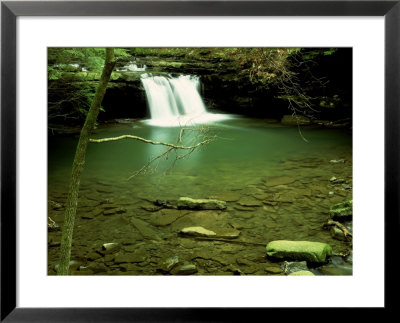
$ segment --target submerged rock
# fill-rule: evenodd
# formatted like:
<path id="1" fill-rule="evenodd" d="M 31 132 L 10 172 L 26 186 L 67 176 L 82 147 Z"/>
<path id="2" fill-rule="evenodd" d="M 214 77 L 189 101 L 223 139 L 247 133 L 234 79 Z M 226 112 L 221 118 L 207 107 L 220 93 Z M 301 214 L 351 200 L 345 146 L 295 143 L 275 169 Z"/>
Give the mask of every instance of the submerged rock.
<path id="1" fill-rule="evenodd" d="M 300 276 L 315 276 L 311 271 L 305 270 L 300 270 L 302 271 L 298 271 L 290 273 L 289 275 Z"/>
<path id="2" fill-rule="evenodd" d="M 332 226 L 330 230 L 330 233 L 333 238 L 337 240 L 343 241 L 347 241 L 347 239 L 343 231 L 335 226 Z"/>
<path id="3" fill-rule="evenodd" d="M 276 240 L 269 243 L 266 247 L 266 251 L 268 256 L 276 258 L 299 260 L 304 260 L 313 263 L 322 263 L 326 261 L 326 258 L 332 254 L 332 248 L 328 244 L 319 242 L 303 241 Z"/>
<path id="4" fill-rule="evenodd" d="M 282 269 L 285 274 L 287 275 L 293 273 L 293 272 L 302 271 L 308 270 L 307 262 L 306 261 L 302 261 L 292 262 L 284 261 L 282 265 Z"/>
<path id="5" fill-rule="evenodd" d="M 341 159 L 337 160 L 330 160 L 330 163 L 335 164 L 341 163 L 345 163 L 345 160 L 344 159 Z"/>
<path id="6" fill-rule="evenodd" d="M 177 207 L 171 202 L 166 200 L 156 200 L 154 203 L 154 205 L 162 208 L 171 208 L 173 209 Z"/>
<path id="7" fill-rule="evenodd" d="M 180 209 L 192 209 L 213 210 L 222 210 L 226 209 L 226 203 L 227 202 L 214 199 L 194 199 L 187 197 L 180 197 L 177 202 L 177 207 Z"/>
<path id="8" fill-rule="evenodd" d="M 54 221 L 53 223 L 49 223 L 48 226 L 48 232 L 52 232 L 61 231 L 61 227 L 57 224 Z"/>
<path id="9" fill-rule="evenodd" d="M 50 207 L 54 210 L 59 210 L 63 209 L 63 205 L 57 202 L 50 200 L 48 201 L 49 207 L 50 209 Z"/>
<path id="10" fill-rule="evenodd" d="M 264 185 L 268 187 L 273 186 L 283 185 L 290 184 L 296 181 L 296 179 L 291 177 L 285 176 L 273 176 L 271 177 L 267 177 L 263 179 L 264 183 Z"/>
<path id="11" fill-rule="evenodd" d="M 228 202 L 234 202 L 239 200 L 240 198 L 240 194 L 237 192 L 224 192 L 217 195 L 218 200 L 219 199 Z"/>
<path id="12" fill-rule="evenodd" d="M 197 268 L 195 264 L 184 264 L 184 265 L 177 267 L 174 268 L 171 272 L 172 274 L 177 275 L 190 275 L 198 272 Z"/>
<path id="13" fill-rule="evenodd" d="M 239 200 L 238 204 L 242 206 L 249 207 L 255 207 L 262 206 L 263 204 L 262 202 L 252 197 L 243 197 Z"/>
<path id="14" fill-rule="evenodd" d="M 140 233 L 144 238 L 154 240 L 160 240 L 160 238 L 155 230 L 151 228 L 151 226 L 147 223 L 146 222 L 136 218 L 132 217 L 131 220 L 130 220 L 133 225 Z"/>
<path id="15" fill-rule="evenodd" d="M 177 220 L 179 217 L 183 215 L 185 211 L 176 210 L 174 209 L 165 209 L 151 215 L 150 220 L 151 224 L 155 225 L 156 226 L 165 226 L 170 224 Z M 186 211 L 186 212 L 190 212 L 188 211 Z"/>
<path id="16" fill-rule="evenodd" d="M 180 234 L 190 236 L 198 236 L 209 237 L 216 236 L 216 234 L 214 231 L 208 230 L 202 227 L 198 226 L 196 227 L 188 227 L 181 229 Z"/>
<path id="17" fill-rule="evenodd" d="M 147 255 L 145 252 L 141 251 L 138 251 L 131 253 L 117 254 L 114 259 L 114 263 L 118 264 L 125 263 L 138 263 L 146 261 L 147 257 Z"/>
<path id="18" fill-rule="evenodd" d="M 177 256 L 172 256 L 174 257 L 170 257 L 164 260 L 161 265 L 160 271 L 165 273 L 169 273 L 179 262 L 179 257 Z"/>
<path id="19" fill-rule="evenodd" d="M 105 254 L 107 254 L 115 252 L 119 250 L 120 248 L 120 244 L 118 243 L 105 243 L 104 245 L 103 243 L 100 253 Z"/>
<path id="20" fill-rule="evenodd" d="M 352 218 L 352 206 L 353 202 L 354 201 L 350 200 L 345 202 L 336 204 L 331 207 L 330 210 L 330 215 L 332 219 L 339 221 L 343 221 L 348 220 Z"/>
<path id="21" fill-rule="evenodd" d="M 268 266 L 264 268 L 265 272 L 272 274 L 280 274 L 282 273 L 282 269 L 276 266 Z"/>
<path id="22" fill-rule="evenodd" d="M 218 238 L 229 239 L 234 239 L 239 237 L 240 233 L 240 231 L 235 229 L 218 229 L 216 233 Z"/>

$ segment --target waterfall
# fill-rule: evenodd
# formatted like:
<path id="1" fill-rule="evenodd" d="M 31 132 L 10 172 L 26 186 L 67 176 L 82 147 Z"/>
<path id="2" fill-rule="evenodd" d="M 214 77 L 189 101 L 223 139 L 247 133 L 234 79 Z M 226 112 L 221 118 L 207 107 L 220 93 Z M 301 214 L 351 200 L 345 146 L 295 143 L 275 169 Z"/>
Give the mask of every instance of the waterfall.
<path id="1" fill-rule="evenodd" d="M 173 78 L 169 78 L 162 76 L 152 76 L 144 73 L 141 78 L 142 83 L 145 90 L 150 111 L 151 119 L 147 122 L 152 125 L 163 126 L 177 126 L 207 123 L 229 118 L 227 115 L 216 114 L 208 113 L 204 103 L 199 92 L 200 86 L 199 76 L 183 75 Z"/>

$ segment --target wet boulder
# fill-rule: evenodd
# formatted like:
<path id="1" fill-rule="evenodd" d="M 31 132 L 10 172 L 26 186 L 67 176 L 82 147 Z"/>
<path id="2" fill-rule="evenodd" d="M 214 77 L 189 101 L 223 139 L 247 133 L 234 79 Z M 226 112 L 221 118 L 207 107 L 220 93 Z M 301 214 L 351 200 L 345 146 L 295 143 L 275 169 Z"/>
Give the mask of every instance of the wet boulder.
<path id="1" fill-rule="evenodd" d="M 211 210 L 222 210 L 226 209 L 226 203 L 227 202 L 214 199 L 194 199 L 187 197 L 180 197 L 177 202 L 177 205 L 178 209 Z"/>
<path id="2" fill-rule="evenodd" d="M 348 220 L 352 219 L 352 208 L 353 202 L 354 201 L 351 200 L 333 205 L 330 209 L 330 217 L 334 220 L 342 222 Z"/>
<path id="3" fill-rule="evenodd" d="M 305 261 L 298 261 L 292 262 L 284 261 L 282 265 L 282 269 L 285 274 L 288 275 L 292 273 L 297 271 L 301 271 L 308 270 L 307 262 Z"/>
<path id="4" fill-rule="evenodd" d="M 333 238 L 337 240 L 343 241 L 347 241 L 347 239 L 343 231 L 339 228 L 335 226 L 331 226 L 330 233 Z"/>
<path id="5" fill-rule="evenodd" d="M 289 275 L 296 276 L 314 276 L 314 275 L 311 271 L 305 270 L 300 270 L 302 271 L 298 271 L 290 273 Z"/>
<path id="6" fill-rule="evenodd" d="M 171 270 L 171 273 L 174 275 L 190 275 L 194 274 L 198 272 L 196 265 L 194 264 L 188 263 L 190 264 L 184 264 L 181 266 L 176 267 Z"/>
<path id="7" fill-rule="evenodd" d="M 165 258 L 161 264 L 161 267 L 157 270 L 163 273 L 169 273 L 172 269 L 178 265 L 179 261 L 179 257 L 177 256 L 173 256 L 166 259 Z"/>
<path id="8" fill-rule="evenodd" d="M 216 233 L 215 232 L 204 228 L 199 226 L 195 226 L 197 227 L 187 227 L 180 230 L 180 234 L 186 236 L 194 236 L 207 237 L 211 237 L 216 236 Z"/>
<path id="9" fill-rule="evenodd" d="M 312 263 L 322 263 L 326 262 L 328 256 L 332 255 L 332 248 L 328 244 L 319 242 L 303 241 L 275 240 L 268 243 L 266 247 L 266 252 L 269 257 L 284 259 L 288 259 L 302 261 L 306 261 Z"/>
<path id="10" fill-rule="evenodd" d="M 104 243 L 99 251 L 102 255 L 107 254 L 113 253 L 119 251 L 121 246 L 120 245 L 119 243 L 115 243 L 111 242 L 113 243 Z"/>

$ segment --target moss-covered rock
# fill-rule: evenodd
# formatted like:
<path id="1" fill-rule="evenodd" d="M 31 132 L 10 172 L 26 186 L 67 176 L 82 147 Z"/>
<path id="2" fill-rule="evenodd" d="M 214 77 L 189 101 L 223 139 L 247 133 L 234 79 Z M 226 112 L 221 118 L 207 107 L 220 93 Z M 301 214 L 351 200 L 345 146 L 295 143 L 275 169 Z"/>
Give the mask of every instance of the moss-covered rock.
<path id="1" fill-rule="evenodd" d="M 194 199 L 187 197 L 180 197 L 177 202 L 177 207 L 180 209 L 192 209 L 213 210 L 221 210 L 226 209 L 226 203 L 227 202 L 213 199 Z"/>
<path id="2" fill-rule="evenodd" d="M 330 209 L 330 215 L 332 219 L 339 221 L 343 221 L 348 220 L 352 218 L 352 210 L 353 202 L 354 201 L 351 200 L 344 202 L 333 205 Z"/>
<path id="3" fill-rule="evenodd" d="M 290 273 L 289 275 L 296 276 L 313 276 L 315 275 L 311 272 L 306 270 L 300 270 L 302 271 L 298 271 Z"/>
<path id="4" fill-rule="evenodd" d="M 304 260 L 308 262 L 315 263 L 323 263 L 327 260 L 325 259 L 332 254 L 332 248 L 328 244 L 319 242 L 301 241 L 276 240 L 267 244 L 266 249 L 267 255 L 271 257 L 285 259 L 299 260 L 300 261 Z"/>

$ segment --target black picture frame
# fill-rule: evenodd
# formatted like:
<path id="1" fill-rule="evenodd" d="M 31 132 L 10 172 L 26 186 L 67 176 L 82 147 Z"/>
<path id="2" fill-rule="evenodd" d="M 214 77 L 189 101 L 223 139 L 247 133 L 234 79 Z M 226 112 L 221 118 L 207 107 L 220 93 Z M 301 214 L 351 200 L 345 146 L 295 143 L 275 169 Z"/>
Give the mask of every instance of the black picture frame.
<path id="1" fill-rule="evenodd" d="M 399 276 L 393 263 L 398 256 L 399 218 L 399 151 L 400 77 L 400 1 L 270 1 L 266 0 L 252 1 L 195 1 L 2 1 L 1 6 L 1 321 L 10 322 L 186 322 L 197 321 L 229 322 L 238 321 L 247 322 L 258 317 L 265 318 L 265 309 L 221 308 L 208 309 L 192 308 L 62 308 L 55 309 L 45 308 L 16 308 L 17 293 L 16 288 L 16 161 L 16 89 L 17 85 L 16 72 L 16 35 L 16 19 L 20 16 L 383 16 L 385 20 L 385 179 L 385 216 L 385 310 L 396 309 L 398 302 L 393 294 L 395 288 L 399 285 Z M 281 308 L 280 314 L 287 315 L 283 312 Z M 244 314 L 248 318 L 242 320 Z"/>

